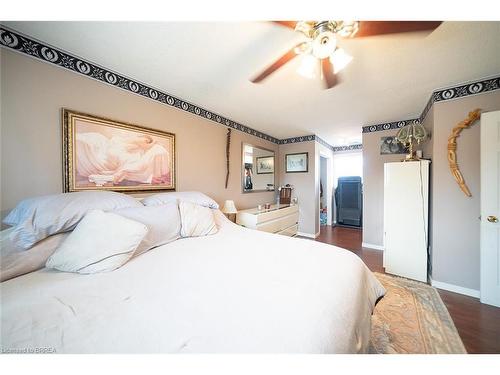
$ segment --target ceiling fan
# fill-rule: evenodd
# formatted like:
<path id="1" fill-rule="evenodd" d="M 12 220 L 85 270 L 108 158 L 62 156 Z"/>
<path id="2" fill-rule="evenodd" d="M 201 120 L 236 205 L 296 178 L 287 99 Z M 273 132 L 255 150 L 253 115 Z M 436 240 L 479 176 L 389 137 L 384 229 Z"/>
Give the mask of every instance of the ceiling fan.
<path id="1" fill-rule="evenodd" d="M 303 58 L 298 73 L 313 79 L 315 69 L 320 65 L 320 74 L 325 84 L 326 89 L 334 87 L 338 82 L 337 73 L 345 67 L 353 58 L 337 45 L 337 38 L 364 37 L 387 34 L 431 30 L 436 29 L 442 21 L 273 21 L 273 22 L 301 33 L 305 36 L 305 40 L 296 45 L 250 81 L 254 83 L 260 82 L 297 56 L 302 54 Z"/>

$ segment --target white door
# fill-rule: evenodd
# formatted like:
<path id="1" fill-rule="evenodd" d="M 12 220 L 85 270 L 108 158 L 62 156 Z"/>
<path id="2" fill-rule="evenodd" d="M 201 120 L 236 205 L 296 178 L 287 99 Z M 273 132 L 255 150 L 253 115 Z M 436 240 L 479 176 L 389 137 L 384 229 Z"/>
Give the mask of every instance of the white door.
<path id="1" fill-rule="evenodd" d="M 495 111 L 482 114 L 480 127 L 481 135 L 481 256 L 481 270 L 480 300 L 484 303 L 500 307 L 500 194 L 500 111 Z"/>

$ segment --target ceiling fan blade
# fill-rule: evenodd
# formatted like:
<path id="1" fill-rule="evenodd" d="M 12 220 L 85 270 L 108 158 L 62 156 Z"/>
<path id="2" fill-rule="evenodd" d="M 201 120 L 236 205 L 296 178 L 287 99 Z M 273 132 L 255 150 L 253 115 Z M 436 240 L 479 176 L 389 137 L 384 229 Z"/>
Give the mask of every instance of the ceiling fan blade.
<path id="1" fill-rule="evenodd" d="M 396 33 L 414 32 L 416 31 L 435 30 L 443 21 L 360 21 L 359 30 L 353 37 L 363 37 Z"/>
<path id="2" fill-rule="evenodd" d="M 259 75 L 249 80 L 254 83 L 257 83 L 261 81 L 291 60 L 297 56 L 297 54 L 294 49 L 303 43 L 299 43 L 299 44 L 288 51 L 262 72 Z"/>
<path id="3" fill-rule="evenodd" d="M 339 83 L 338 80 L 337 75 L 334 74 L 332 65 L 330 62 L 329 58 L 325 58 L 321 60 L 321 67 L 323 78 L 325 82 L 325 89 L 329 89 L 333 87 Z"/>
<path id="4" fill-rule="evenodd" d="M 288 28 L 295 29 L 295 27 L 297 23 L 297 21 L 270 21 L 272 22 Z"/>

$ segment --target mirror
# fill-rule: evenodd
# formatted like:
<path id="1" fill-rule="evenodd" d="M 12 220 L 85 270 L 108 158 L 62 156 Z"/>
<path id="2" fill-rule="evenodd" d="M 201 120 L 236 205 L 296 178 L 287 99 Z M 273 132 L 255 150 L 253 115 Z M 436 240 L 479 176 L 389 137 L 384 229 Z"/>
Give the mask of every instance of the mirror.
<path id="1" fill-rule="evenodd" d="M 242 191 L 245 193 L 251 192 L 274 191 L 275 181 L 275 155 L 274 151 L 251 145 L 252 144 L 242 143 Z"/>

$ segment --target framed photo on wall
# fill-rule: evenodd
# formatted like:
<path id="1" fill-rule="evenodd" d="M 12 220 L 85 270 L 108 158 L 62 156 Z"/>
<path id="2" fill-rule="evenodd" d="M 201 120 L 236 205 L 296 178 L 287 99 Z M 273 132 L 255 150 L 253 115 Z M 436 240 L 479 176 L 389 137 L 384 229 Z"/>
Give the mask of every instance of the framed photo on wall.
<path id="1" fill-rule="evenodd" d="M 175 134 L 112 120 L 74 111 L 63 109 L 62 117 L 63 151 L 63 176 L 64 192 L 69 192 L 89 190 L 108 190 L 124 192 L 139 192 L 165 190 L 175 190 Z"/>
<path id="2" fill-rule="evenodd" d="M 285 173 L 304 173 L 308 172 L 308 152 L 303 153 L 294 153 L 285 155 Z"/>
<path id="3" fill-rule="evenodd" d="M 268 156 L 264 157 L 258 157 L 256 158 L 257 170 L 257 174 L 270 174 L 274 173 L 274 156 Z"/>
<path id="4" fill-rule="evenodd" d="M 392 136 L 387 136 L 389 137 L 381 137 L 380 142 L 380 155 L 395 154 L 405 154 L 409 151 L 408 150 L 403 144 L 397 141 L 396 137 Z"/>

